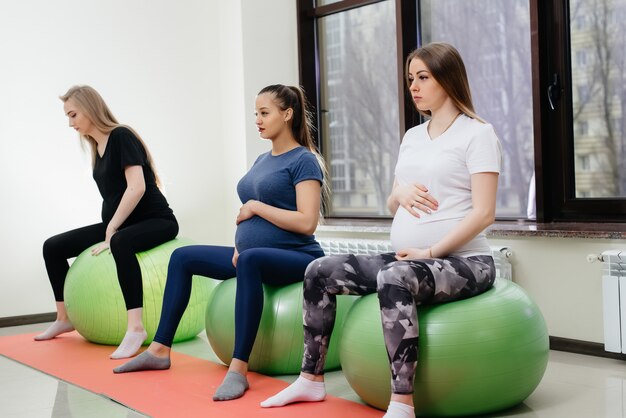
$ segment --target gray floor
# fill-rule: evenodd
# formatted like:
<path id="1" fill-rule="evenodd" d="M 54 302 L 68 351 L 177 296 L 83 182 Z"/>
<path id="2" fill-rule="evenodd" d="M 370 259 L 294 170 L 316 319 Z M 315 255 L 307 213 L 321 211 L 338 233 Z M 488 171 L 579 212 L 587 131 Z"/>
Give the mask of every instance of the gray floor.
<path id="1" fill-rule="evenodd" d="M 565 417 L 570 418 L 605 417 L 609 418 L 626 417 L 626 362 L 554 351 L 550 353 L 550 359 L 545 376 L 536 391 L 521 406 L 492 416 L 505 417 Z M 26 417 L 30 418 L 47 417 L 114 417 L 135 418 L 144 416 L 99 395 L 64 382 L 0 356 L 0 418 Z M 196 340 L 175 345 L 177 351 L 212 361 L 217 361 L 204 336 L 200 335 Z M 333 372 L 326 375 L 328 393 L 355 401 L 359 398 L 350 388 L 341 372 Z M 10 335 L 42 330 L 45 324 L 0 328 L 0 335 Z M 292 381 L 296 376 L 283 376 L 283 380 Z"/>

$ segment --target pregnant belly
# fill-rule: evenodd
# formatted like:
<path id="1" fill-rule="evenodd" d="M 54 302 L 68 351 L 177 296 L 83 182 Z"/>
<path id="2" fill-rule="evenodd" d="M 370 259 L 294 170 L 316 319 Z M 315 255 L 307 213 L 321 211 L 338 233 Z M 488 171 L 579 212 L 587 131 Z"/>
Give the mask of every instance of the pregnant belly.
<path id="1" fill-rule="evenodd" d="M 417 218 L 406 211 L 403 207 L 399 207 L 392 224 L 390 236 L 392 247 L 395 251 L 407 248 L 427 248 L 435 244 L 453 228 L 459 220 L 457 219 L 438 219 L 431 215 L 423 214 L 421 218 Z"/>

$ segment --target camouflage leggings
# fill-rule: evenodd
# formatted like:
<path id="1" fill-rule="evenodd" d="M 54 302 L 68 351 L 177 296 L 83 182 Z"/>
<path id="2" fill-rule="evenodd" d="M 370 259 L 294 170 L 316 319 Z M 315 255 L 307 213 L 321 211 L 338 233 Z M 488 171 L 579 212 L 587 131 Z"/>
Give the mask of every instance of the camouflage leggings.
<path id="1" fill-rule="evenodd" d="M 418 356 L 418 340 L 419 338 L 416 305 L 446 302 L 467 298 L 484 292 L 492 286 L 495 276 L 495 268 L 492 256 L 451 257 L 410 261 L 397 261 L 392 253 L 373 255 L 340 255 L 318 258 L 307 266 L 304 282 L 304 339 L 305 351 L 302 366 L 302 372 L 318 375 L 322 375 L 331 333 L 334 325 L 336 309 L 336 295 L 364 295 L 378 292 L 385 342 L 390 363 L 393 394 L 409 394 L 413 392 L 413 382 Z"/>

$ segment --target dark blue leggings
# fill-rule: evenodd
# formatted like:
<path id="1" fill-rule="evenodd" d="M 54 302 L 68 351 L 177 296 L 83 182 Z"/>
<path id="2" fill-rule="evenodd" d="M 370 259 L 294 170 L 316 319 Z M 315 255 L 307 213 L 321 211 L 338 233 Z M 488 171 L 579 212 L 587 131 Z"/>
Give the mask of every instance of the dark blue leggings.
<path id="1" fill-rule="evenodd" d="M 284 285 L 302 281 L 307 265 L 317 258 L 323 256 L 323 252 L 311 254 L 299 251 L 270 248 L 255 248 L 242 251 L 239 255 L 236 269 L 232 264 L 234 247 L 196 245 L 179 248 L 173 252 L 170 260 L 161 316 L 157 332 L 153 341 L 171 347 L 176 330 L 189 301 L 191 292 L 193 274 L 220 280 L 224 280 L 236 277 L 237 281 L 235 308 L 235 342 L 233 358 L 247 362 L 255 340 L 262 312 L 264 299 L 262 284 Z"/>

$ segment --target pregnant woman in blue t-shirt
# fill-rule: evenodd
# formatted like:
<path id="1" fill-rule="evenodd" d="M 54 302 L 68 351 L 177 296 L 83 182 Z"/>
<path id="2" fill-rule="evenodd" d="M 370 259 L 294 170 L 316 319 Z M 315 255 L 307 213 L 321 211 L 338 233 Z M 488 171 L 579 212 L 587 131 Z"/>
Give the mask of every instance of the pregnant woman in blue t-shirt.
<path id="1" fill-rule="evenodd" d="M 145 370 L 166 369 L 170 367 L 170 349 L 177 326 L 189 301 L 193 275 L 200 275 L 222 280 L 237 277 L 237 288 L 235 312 L 235 345 L 232 361 L 225 379 L 214 395 L 214 401 L 240 398 L 249 387 L 246 377 L 248 361 L 260 322 L 263 304 L 262 284 L 281 285 L 302 281 L 306 267 L 311 261 L 324 255 L 313 235 L 319 219 L 322 190 L 324 185 L 323 168 L 314 147 L 309 127 L 305 96 L 300 88 L 273 84 L 261 90 L 256 99 L 256 124 L 261 137 L 272 141 L 272 150 L 259 156 L 250 170 L 238 183 L 237 192 L 243 204 L 236 219 L 237 227 L 234 247 L 210 246 L 190 246 L 178 249 L 171 256 L 161 318 L 154 341 L 145 352 L 113 371 L 120 373 Z"/>

